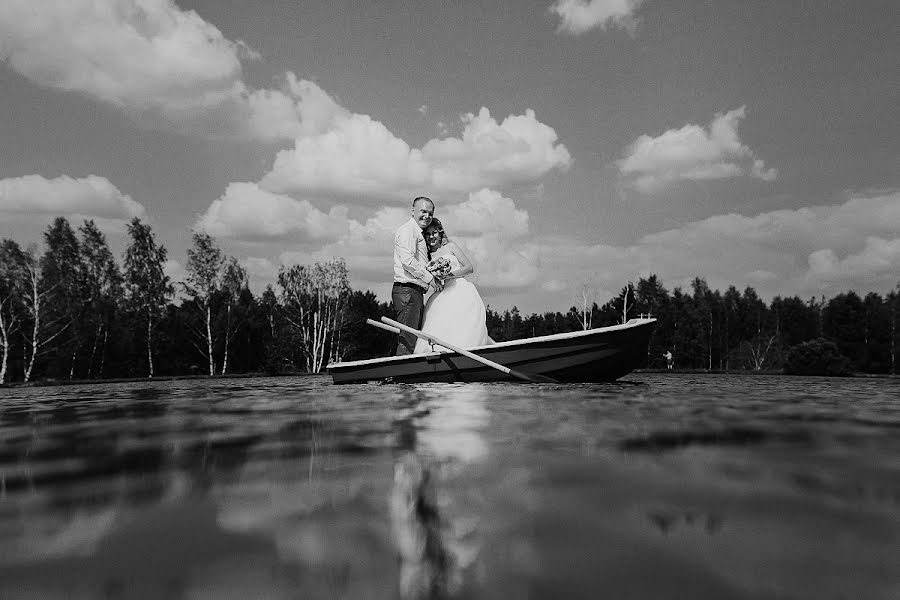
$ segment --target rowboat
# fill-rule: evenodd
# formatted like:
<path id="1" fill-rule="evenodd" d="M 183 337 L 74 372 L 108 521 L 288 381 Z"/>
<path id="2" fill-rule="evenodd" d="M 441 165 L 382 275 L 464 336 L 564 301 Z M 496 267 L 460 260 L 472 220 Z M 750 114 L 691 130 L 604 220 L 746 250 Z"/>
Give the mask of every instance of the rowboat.
<path id="1" fill-rule="evenodd" d="M 434 351 L 428 353 L 331 363 L 326 368 L 331 375 L 335 384 L 362 383 L 370 381 L 404 383 L 443 382 L 477 382 L 516 381 L 513 376 L 486 363 L 503 365 L 516 372 L 551 378 L 562 383 L 602 382 L 615 380 L 631 372 L 646 360 L 650 338 L 656 323 L 656 318 L 635 318 L 624 324 L 588 330 L 534 337 L 468 348 L 462 353 L 433 345 Z M 474 353 L 481 361 L 465 355 Z"/>

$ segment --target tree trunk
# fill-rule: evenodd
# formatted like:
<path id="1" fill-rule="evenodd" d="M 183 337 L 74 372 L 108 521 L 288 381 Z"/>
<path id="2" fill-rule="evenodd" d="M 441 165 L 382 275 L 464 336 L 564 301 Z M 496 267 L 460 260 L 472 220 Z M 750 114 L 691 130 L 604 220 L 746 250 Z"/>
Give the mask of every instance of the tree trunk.
<path id="1" fill-rule="evenodd" d="M 73 350 L 70 365 L 70 371 L 69 376 L 70 382 L 74 378 L 74 374 L 77 357 L 77 341 L 76 345 Z"/>
<path id="2" fill-rule="evenodd" d="M 896 307 L 898 302 L 897 298 L 893 298 L 891 306 L 891 374 L 896 375 L 895 361 L 896 351 Z"/>
<path id="3" fill-rule="evenodd" d="M 3 318 L 2 312 L 0 312 L 0 342 L 2 342 L 2 360 L 0 360 L 0 384 L 5 383 L 8 362 L 9 350 L 9 333 L 7 330 L 7 326 Z"/>
<path id="4" fill-rule="evenodd" d="M 101 360 L 98 376 L 101 380 L 103 377 L 105 362 L 105 350 L 107 345 L 108 333 L 108 328 L 104 328 L 104 333 L 103 344 L 101 350 Z"/>
<path id="5" fill-rule="evenodd" d="M 225 376 L 227 369 L 229 352 L 229 348 L 231 336 L 231 326 L 230 322 L 231 314 L 231 305 L 230 302 L 227 306 L 226 326 L 224 352 L 221 374 Z"/>
<path id="6" fill-rule="evenodd" d="M 37 273 L 32 270 L 30 274 L 32 287 L 33 313 L 33 326 L 31 340 L 31 354 L 28 361 L 24 376 L 24 382 L 29 383 L 38 350 L 38 338 L 40 323 L 40 297 L 38 287 Z"/>
<path id="7" fill-rule="evenodd" d="M 93 366 L 96 355 L 97 346 L 102 326 L 101 324 L 98 324 L 92 344 L 92 347 L 90 355 L 87 376 L 88 380 L 92 378 L 93 370 Z"/>
<path id="8" fill-rule="evenodd" d="M 208 303 L 206 309 L 206 331 L 208 354 L 209 375 L 213 376 L 215 373 L 212 338 L 211 333 L 211 309 Z"/>
<path id="9" fill-rule="evenodd" d="M 152 315 L 150 310 L 148 306 L 147 333 L 147 351 L 149 371 L 148 378 L 152 378 L 154 374 L 152 352 Z"/>

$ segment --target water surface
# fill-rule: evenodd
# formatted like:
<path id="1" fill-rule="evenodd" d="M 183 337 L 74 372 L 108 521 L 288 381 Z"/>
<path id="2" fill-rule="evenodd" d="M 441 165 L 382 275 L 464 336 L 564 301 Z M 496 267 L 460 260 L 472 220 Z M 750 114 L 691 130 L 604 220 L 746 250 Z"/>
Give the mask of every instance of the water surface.
<path id="1" fill-rule="evenodd" d="M 328 377 L 141 382 L 0 390 L 0 598 L 430 598 L 809 598 L 900 599 L 900 383 L 896 380 L 638 373 L 611 385 L 448 384 L 332 386 Z"/>

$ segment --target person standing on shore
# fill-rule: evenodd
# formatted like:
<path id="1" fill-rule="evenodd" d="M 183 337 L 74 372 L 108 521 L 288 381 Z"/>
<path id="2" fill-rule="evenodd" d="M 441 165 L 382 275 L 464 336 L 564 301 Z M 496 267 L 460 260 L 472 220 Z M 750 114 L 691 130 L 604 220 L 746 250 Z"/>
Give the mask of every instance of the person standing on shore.
<path id="1" fill-rule="evenodd" d="M 428 271 L 429 251 L 422 232 L 432 222 L 434 211 L 434 202 L 429 198 L 422 195 L 413 200 L 411 218 L 398 228 L 394 237 L 392 302 L 397 321 L 412 328 L 421 329 L 424 310 L 424 296 L 431 286 L 436 292 L 443 288 L 443 284 Z M 416 345 L 417 337 L 413 334 L 401 331 L 396 352 L 398 356 L 412 353 Z"/>

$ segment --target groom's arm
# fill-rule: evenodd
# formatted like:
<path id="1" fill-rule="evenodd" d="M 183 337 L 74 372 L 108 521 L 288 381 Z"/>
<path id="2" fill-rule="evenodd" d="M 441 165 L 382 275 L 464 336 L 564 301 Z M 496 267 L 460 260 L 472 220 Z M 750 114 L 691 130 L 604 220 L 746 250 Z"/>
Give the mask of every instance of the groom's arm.
<path id="1" fill-rule="evenodd" d="M 404 227 L 397 231 L 394 242 L 394 251 L 405 271 L 411 278 L 417 279 L 425 283 L 426 287 L 431 284 L 434 278 L 432 274 L 428 272 L 426 263 L 416 258 L 415 252 L 417 240 L 413 231 L 409 228 Z"/>

